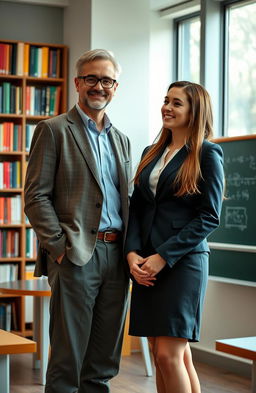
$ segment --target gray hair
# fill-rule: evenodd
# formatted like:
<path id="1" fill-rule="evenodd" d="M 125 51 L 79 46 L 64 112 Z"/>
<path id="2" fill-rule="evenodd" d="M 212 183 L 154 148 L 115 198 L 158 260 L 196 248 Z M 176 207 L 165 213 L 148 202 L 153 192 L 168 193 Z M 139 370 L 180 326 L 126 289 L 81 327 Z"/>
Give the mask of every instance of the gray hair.
<path id="1" fill-rule="evenodd" d="M 116 78 L 118 78 L 121 72 L 121 67 L 115 59 L 113 53 L 107 50 L 103 49 L 95 49 L 86 52 L 77 60 L 76 65 L 77 75 L 79 75 L 84 64 L 91 62 L 95 60 L 108 60 L 113 64 L 116 75 Z"/>

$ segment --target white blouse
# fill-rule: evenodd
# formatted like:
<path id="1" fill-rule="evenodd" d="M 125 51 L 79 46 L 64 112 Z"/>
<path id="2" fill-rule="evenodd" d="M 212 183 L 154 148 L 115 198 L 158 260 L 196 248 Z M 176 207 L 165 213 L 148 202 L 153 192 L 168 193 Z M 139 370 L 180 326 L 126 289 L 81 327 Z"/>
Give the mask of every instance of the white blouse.
<path id="1" fill-rule="evenodd" d="M 151 190 L 154 195 L 156 194 L 156 190 L 159 178 L 162 172 L 169 162 L 170 162 L 180 149 L 176 149 L 168 158 L 166 161 L 166 157 L 168 154 L 170 149 L 167 147 L 160 158 L 157 162 L 152 171 L 149 178 L 149 185 Z"/>

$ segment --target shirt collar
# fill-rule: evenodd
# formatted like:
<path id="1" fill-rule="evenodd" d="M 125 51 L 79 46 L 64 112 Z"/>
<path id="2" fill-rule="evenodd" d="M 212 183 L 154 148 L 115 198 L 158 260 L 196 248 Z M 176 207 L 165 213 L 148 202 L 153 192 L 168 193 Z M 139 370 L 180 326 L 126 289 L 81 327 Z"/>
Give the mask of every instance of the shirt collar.
<path id="1" fill-rule="evenodd" d="M 82 119 L 87 130 L 89 129 L 90 131 L 92 128 L 93 127 L 96 131 L 96 125 L 94 121 L 88 116 L 86 114 L 80 107 L 78 103 L 76 105 L 76 109 L 77 109 Z M 102 131 L 104 131 L 107 133 L 110 131 L 112 124 L 110 121 L 110 120 L 106 113 L 104 115 L 104 127 Z"/>

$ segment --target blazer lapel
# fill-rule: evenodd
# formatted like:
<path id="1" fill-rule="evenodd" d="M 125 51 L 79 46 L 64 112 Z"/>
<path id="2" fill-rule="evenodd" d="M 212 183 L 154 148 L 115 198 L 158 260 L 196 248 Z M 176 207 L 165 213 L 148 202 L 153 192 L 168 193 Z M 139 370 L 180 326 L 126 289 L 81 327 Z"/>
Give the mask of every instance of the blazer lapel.
<path id="1" fill-rule="evenodd" d="M 121 189 L 122 189 L 122 185 L 128 184 L 127 183 L 127 175 L 125 171 L 124 161 L 124 157 L 122 151 L 122 147 L 120 141 L 120 139 L 118 135 L 112 127 L 109 134 L 110 135 L 110 139 L 113 150 L 116 160 L 117 168 L 119 177 L 119 181 Z"/>
<path id="2" fill-rule="evenodd" d="M 159 153 L 143 170 L 140 176 L 140 179 L 139 179 L 141 190 L 146 193 L 147 197 L 150 199 L 154 199 L 155 197 L 153 193 L 150 188 L 149 183 L 149 178 L 152 171 L 157 162 L 160 158 L 164 151 L 166 147 L 167 146 L 164 146 Z"/>
<path id="3" fill-rule="evenodd" d="M 83 157 L 87 163 L 100 188 L 101 188 L 99 175 L 97 167 L 91 146 L 87 135 L 84 129 L 84 125 L 82 120 L 75 107 L 73 107 L 68 113 L 69 127 L 77 144 L 77 145 L 80 150 Z"/>
<path id="4" fill-rule="evenodd" d="M 156 193 L 158 193 L 161 189 L 165 182 L 168 180 L 168 182 L 172 181 L 175 177 L 177 173 L 178 170 L 187 156 L 188 152 L 187 146 L 183 146 L 165 167 L 160 176 L 159 179 L 157 186 Z"/>

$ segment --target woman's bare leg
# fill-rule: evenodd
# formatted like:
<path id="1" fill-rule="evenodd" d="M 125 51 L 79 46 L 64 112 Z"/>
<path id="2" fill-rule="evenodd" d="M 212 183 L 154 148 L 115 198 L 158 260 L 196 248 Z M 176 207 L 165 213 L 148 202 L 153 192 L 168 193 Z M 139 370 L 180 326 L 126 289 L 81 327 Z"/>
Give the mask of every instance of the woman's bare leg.
<path id="1" fill-rule="evenodd" d="M 184 360 L 184 355 L 187 343 L 186 339 L 171 337 L 155 337 L 152 350 L 157 371 L 157 385 L 158 393 L 192 393 L 192 390 L 189 375 Z"/>
<path id="2" fill-rule="evenodd" d="M 191 351 L 189 343 L 187 343 L 185 350 L 184 357 L 184 361 L 189 377 L 191 385 L 192 393 L 201 393 L 201 391 L 199 379 L 193 363 Z"/>

